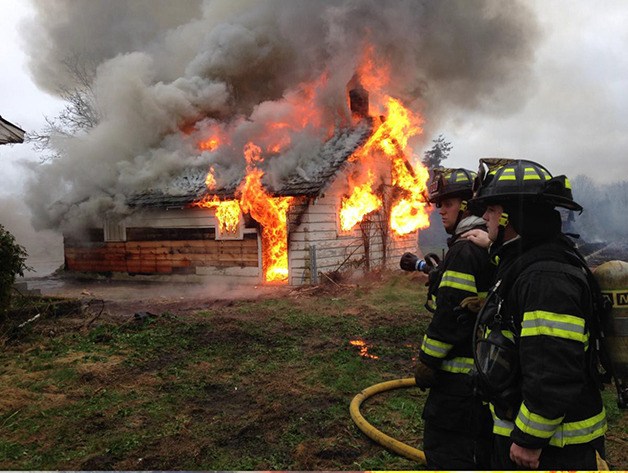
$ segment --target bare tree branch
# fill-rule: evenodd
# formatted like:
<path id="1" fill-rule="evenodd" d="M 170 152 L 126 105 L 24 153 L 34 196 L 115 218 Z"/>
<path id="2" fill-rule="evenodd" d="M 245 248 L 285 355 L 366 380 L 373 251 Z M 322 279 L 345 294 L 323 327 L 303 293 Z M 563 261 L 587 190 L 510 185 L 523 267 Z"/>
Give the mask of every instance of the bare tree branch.
<path id="1" fill-rule="evenodd" d="M 27 141 L 31 143 L 36 151 L 43 153 L 42 163 L 59 157 L 61 152 L 57 147 L 58 138 L 72 137 L 91 129 L 99 123 L 102 117 L 97 104 L 93 88 L 93 82 L 95 77 L 96 65 L 92 62 L 83 58 L 79 55 L 74 55 L 67 58 L 63 63 L 70 79 L 68 84 L 63 84 L 58 87 L 58 95 L 67 103 L 56 117 L 45 117 L 46 125 L 39 131 L 28 133 L 26 137 Z"/>

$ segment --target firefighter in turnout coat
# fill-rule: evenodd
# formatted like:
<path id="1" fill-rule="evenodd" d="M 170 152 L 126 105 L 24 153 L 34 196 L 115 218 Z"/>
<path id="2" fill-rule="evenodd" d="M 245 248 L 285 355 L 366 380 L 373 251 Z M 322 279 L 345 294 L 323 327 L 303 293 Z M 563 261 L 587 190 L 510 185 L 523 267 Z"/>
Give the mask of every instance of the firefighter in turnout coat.
<path id="1" fill-rule="evenodd" d="M 464 232 L 473 229 L 486 229 L 484 221 L 469 210 L 467 201 L 472 197 L 472 188 L 475 174 L 465 169 L 442 169 L 434 171 L 429 187 L 429 200 L 437 206 L 445 229 L 451 236 L 448 240 L 448 250 L 442 262 L 435 268 L 429 264 L 410 253 L 403 254 L 400 264 L 402 269 L 429 272 L 429 293 L 435 296 L 433 318 L 428 327 L 420 348 L 416 368 L 415 377 L 418 387 L 430 390 L 423 411 L 423 418 L 425 422 L 423 445 L 428 470 L 475 470 L 488 468 L 491 449 L 491 419 L 489 410 L 475 394 L 470 373 L 473 367 L 471 337 L 476 314 L 461 307 L 461 303 L 475 301 L 484 296 L 492 282 L 494 265 L 490 263 L 486 250 L 461 237 Z"/>
<path id="2" fill-rule="evenodd" d="M 487 223 L 491 257 L 499 263 L 495 282 L 479 315 L 475 333 L 475 360 L 479 382 L 486 400 L 490 402 L 494 420 L 495 446 L 491 468 L 497 470 L 539 469 L 544 470 L 597 470 L 596 452 L 604 458 L 604 437 L 606 418 L 601 398 L 594 341 L 590 336 L 593 325 L 591 287 L 582 266 L 584 261 L 571 242 L 561 231 L 561 218 L 555 207 L 583 210 L 573 199 L 566 176 L 553 177 L 543 166 L 530 161 L 482 159 L 473 201 L 487 207 L 483 217 Z"/>

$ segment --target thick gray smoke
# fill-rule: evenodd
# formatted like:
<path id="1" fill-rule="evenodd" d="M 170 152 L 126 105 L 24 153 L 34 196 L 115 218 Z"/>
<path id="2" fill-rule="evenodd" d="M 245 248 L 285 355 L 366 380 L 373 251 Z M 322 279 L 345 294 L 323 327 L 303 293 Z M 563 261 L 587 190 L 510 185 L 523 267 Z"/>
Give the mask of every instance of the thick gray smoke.
<path id="1" fill-rule="evenodd" d="M 628 223 L 625 218 L 626 208 L 628 208 L 628 181 L 621 181 L 604 184 L 596 184 L 590 177 L 583 175 L 578 175 L 572 181 L 572 189 L 574 198 L 584 209 L 583 213 L 574 215 L 573 231 L 581 236 L 583 240 L 590 242 L 628 241 Z"/>
<path id="2" fill-rule="evenodd" d="M 294 152 L 286 154 L 294 163 L 275 167 L 285 175 L 308 159 L 307 143 L 321 143 L 327 129 L 350 120 L 345 90 L 369 44 L 376 67 L 389 67 L 392 81 L 385 91 L 425 117 L 425 138 L 452 109 L 465 109 L 497 114 L 519 107 L 534 82 L 530 70 L 539 33 L 535 17 L 523 2 L 503 2 L 499 0 L 388 1 L 368 0 L 231 0 L 174 2 L 167 0 L 37 0 L 35 17 L 25 30 L 32 73 L 39 85 L 51 91 L 71 87 L 74 76 L 68 73 L 68 63 L 95 67 L 94 93 L 101 120 L 93 129 L 74 138 L 58 137 L 54 143 L 61 157 L 34 169 L 35 177 L 28 189 L 28 199 L 39 227 L 68 229 L 70 225 L 125 210 L 125 195 L 164 183 L 187 167 L 212 165 L 224 180 L 235 179 L 245 165 L 242 150 L 247 141 L 264 141 L 268 121 L 293 120 L 302 84 L 320 80 L 313 104 L 323 112 L 319 129 L 307 128 L 298 136 L 291 136 Z M 198 141 L 216 126 L 229 135 L 230 146 L 218 152 L 199 152 Z"/>

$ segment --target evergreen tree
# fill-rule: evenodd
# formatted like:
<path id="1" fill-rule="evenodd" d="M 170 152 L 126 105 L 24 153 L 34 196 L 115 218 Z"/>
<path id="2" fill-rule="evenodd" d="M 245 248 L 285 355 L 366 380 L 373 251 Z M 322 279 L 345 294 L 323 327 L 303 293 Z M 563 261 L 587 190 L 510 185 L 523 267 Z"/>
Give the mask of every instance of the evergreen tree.
<path id="1" fill-rule="evenodd" d="M 428 169 L 438 168 L 442 166 L 442 161 L 447 159 L 452 148 L 451 143 L 445 140 L 444 136 L 441 133 L 437 138 L 433 140 L 434 145 L 429 150 L 425 152 L 422 162 Z"/>
<path id="2" fill-rule="evenodd" d="M 11 302 L 11 291 L 17 275 L 23 276 L 25 271 L 30 269 L 25 263 L 27 256 L 26 250 L 20 245 L 16 243 L 14 236 L 0 224 L 0 322 L 4 319 Z"/>

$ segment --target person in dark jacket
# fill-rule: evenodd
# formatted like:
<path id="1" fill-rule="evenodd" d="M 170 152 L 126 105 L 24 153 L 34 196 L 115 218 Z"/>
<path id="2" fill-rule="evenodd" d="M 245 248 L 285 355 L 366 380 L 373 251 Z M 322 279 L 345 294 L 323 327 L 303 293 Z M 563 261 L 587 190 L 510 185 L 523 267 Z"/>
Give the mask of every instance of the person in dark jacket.
<path id="1" fill-rule="evenodd" d="M 415 378 L 419 388 L 430 389 L 423 411 L 424 427 L 423 445 L 428 470 L 470 470 L 487 469 L 489 465 L 492 435 L 491 430 L 492 423 L 489 409 L 475 394 L 470 373 L 473 367 L 471 336 L 476 314 L 462 308 L 460 303 L 485 296 L 492 281 L 494 267 L 490 262 L 486 250 L 459 236 L 468 230 L 479 229 L 486 231 L 485 222 L 469 210 L 468 201 L 472 196 L 472 188 L 475 174 L 465 169 L 441 169 L 433 171 L 429 189 L 429 201 L 437 206 L 445 230 L 452 236 L 448 240 L 448 251 L 437 269 L 409 252 L 403 255 L 400 262 L 401 269 L 430 271 L 429 292 L 435 296 L 435 309 L 420 348 L 416 367 Z"/>
<path id="2" fill-rule="evenodd" d="M 494 420 L 495 442 L 491 468 L 497 470 L 539 469 L 544 470 L 598 470 L 597 457 L 604 458 L 604 435 L 607 425 L 596 373 L 597 364 L 590 331 L 592 320 L 592 292 L 583 267 L 584 261 L 572 243 L 561 231 L 561 218 L 555 206 L 581 211 L 582 207 L 573 200 L 568 179 L 564 176 L 552 177 L 546 168 L 532 161 L 487 159 L 482 161 L 474 201 L 487 207 L 483 217 L 487 223 L 491 257 L 499 263 L 495 282 L 479 315 L 475 353 L 475 360 L 483 391 L 490 402 Z"/>

